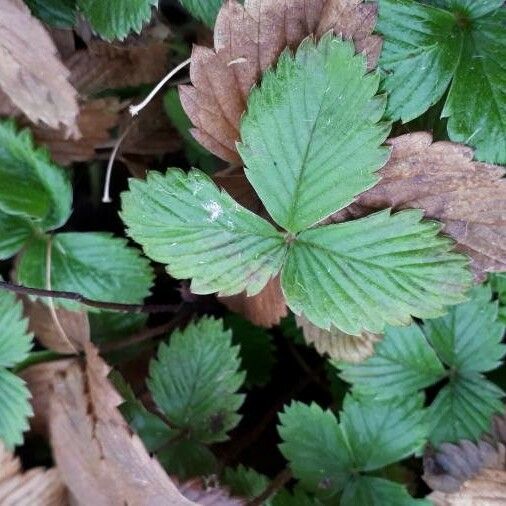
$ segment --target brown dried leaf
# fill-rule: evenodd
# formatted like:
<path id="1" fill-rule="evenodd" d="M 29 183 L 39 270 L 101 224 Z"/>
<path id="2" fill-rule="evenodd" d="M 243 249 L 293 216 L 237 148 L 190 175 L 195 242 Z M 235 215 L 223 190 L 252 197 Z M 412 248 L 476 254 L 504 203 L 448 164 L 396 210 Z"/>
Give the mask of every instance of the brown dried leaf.
<path id="1" fill-rule="evenodd" d="M 33 332 L 38 341 L 49 349 L 61 353 L 74 353 L 84 348 L 84 343 L 90 341 L 90 328 L 87 313 L 71 311 L 61 308 L 56 308 L 53 315 L 48 306 L 40 301 L 32 301 L 25 297 L 23 301 L 25 315 L 29 320 L 29 330 Z"/>
<path id="2" fill-rule="evenodd" d="M 434 492 L 428 496 L 435 506 L 497 506 L 506 504 L 506 470 L 484 469 L 479 475 L 463 484 L 459 491 L 454 493 Z"/>
<path id="3" fill-rule="evenodd" d="M 119 112 L 124 108 L 116 98 L 92 100 L 81 105 L 77 122 L 82 135 L 79 140 L 66 139 L 64 133 L 60 130 L 50 130 L 40 127 L 36 127 L 32 129 L 36 142 L 47 146 L 51 153 L 52 158 L 59 164 L 68 165 L 74 162 L 83 162 L 96 158 L 96 150 L 102 147 L 111 140 L 110 130 L 118 126 L 120 119 Z"/>
<path id="4" fill-rule="evenodd" d="M 376 21 L 376 6 L 372 3 L 364 3 L 360 0 L 293 0 L 287 3 L 276 0 L 246 0 L 244 6 L 235 0 L 228 0 L 223 6 L 216 21 L 214 33 L 214 50 L 199 46 L 193 48 L 190 75 L 193 86 L 180 86 L 180 95 L 183 106 L 195 127 L 192 132 L 196 140 L 213 153 L 223 159 L 234 163 L 241 162 L 235 144 L 239 137 L 239 125 L 251 89 L 257 82 L 265 70 L 274 65 L 282 51 L 287 47 L 294 49 L 311 33 L 320 36 L 331 29 L 337 34 L 354 41 L 358 51 L 365 51 L 370 68 L 375 67 L 381 46 L 381 38 L 371 34 Z"/>
<path id="5" fill-rule="evenodd" d="M 392 155 L 386 166 L 379 173 L 382 179 L 375 187 L 362 194 L 350 207 L 332 217 L 332 221 L 340 221 L 363 216 L 376 210 L 391 207 L 395 209 L 418 208 L 425 210 L 425 216 L 444 222 L 443 230 L 457 242 L 457 249 L 471 257 L 473 270 L 478 279 L 483 279 L 485 272 L 506 271 L 506 181 L 504 168 L 472 161 L 473 151 L 468 147 L 450 142 L 432 142 L 432 135 L 421 132 L 409 134 L 388 140 L 392 147 Z"/>
<path id="6" fill-rule="evenodd" d="M 302 328 L 304 337 L 307 344 L 313 344 L 316 350 L 322 355 L 326 355 L 335 360 L 339 360 L 354 363 L 358 363 L 363 361 L 374 354 L 374 344 L 380 340 L 382 336 L 368 332 L 364 332 L 361 336 L 353 336 L 346 334 L 335 328 L 330 331 L 318 328 L 302 316 L 296 316 L 297 325 Z"/>
<path id="7" fill-rule="evenodd" d="M 27 6 L 20 0 L 0 0 L 0 87 L 10 99 L 14 105 L 20 108 L 33 123 L 41 121 L 50 127 L 57 129 L 62 125 L 65 129 L 67 135 L 79 136 L 79 130 L 76 122 L 78 113 L 77 94 L 68 81 L 69 72 L 58 58 L 56 48 L 51 38 L 37 19 L 32 16 Z"/>
<path id="8" fill-rule="evenodd" d="M 280 320 L 288 314 L 287 307 L 280 286 L 279 278 L 275 278 L 270 280 L 263 290 L 259 294 L 249 297 L 243 292 L 237 295 L 229 297 L 220 297 L 219 299 L 229 310 L 239 313 L 254 324 L 269 328 L 275 325 L 279 324 Z"/>
<path id="9" fill-rule="evenodd" d="M 14 457 L 12 453 L 8 452 L 0 440 L 0 504 L 3 506 L 32 506 L 36 504 L 38 506 L 64 506 L 68 504 L 67 492 L 62 482 L 58 472 L 55 468 L 47 470 L 40 468 L 35 468 L 23 473 L 19 459 Z"/>
<path id="10" fill-rule="evenodd" d="M 53 383 L 56 377 L 66 369 L 72 363 L 73 359 L 63 359 L 34 365 L 28 367 L 20 372 L 19 376 L 26 381 L 29 390 L 32 395 L 31 402 L 34 414 L 29 420 L 31 430 L 38 434 L 48 435 L 48 418 L 50 398 L 53 392 Z"/>
<path id="11" fill-rule="evenodd" d="M 107 378 L 109 368 L 100 358 L 97 351 L 90 342 L 85 345 L 86 367 L 74 362 L 55 383 L 55 391 L 51 399 L 49 421 L 51 439 L 54 457 L 63 480 L 79 504 L 99 506 L 130 505 L 162 505 L 187 506 L 196 504 L 182 496 L 155 459 L 150 457 L 138 436 L 132 433 L 116 407 L 122 400 Z"/>
<path id="12" fill-rule="evenodd" d="M 97 41 L 90 43 L 87 49 L 78 51 L 64 62 L 71 73 L 70 81 L 80 93 L 87 95 L 95 94 L 108 89 L 148 84 L 159 81 L 166 73 L 169 65 L 168 55 L 169 47 L 165 42 L 152 42 L 148 44 L 138 46 L 126 45 L 114 45 Z"/>

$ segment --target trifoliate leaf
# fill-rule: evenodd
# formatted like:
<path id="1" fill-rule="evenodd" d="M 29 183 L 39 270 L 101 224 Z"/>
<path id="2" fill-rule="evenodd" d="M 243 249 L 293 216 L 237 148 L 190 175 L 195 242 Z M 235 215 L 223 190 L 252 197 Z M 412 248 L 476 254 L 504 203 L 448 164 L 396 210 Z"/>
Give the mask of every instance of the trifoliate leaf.
<path id="1" fill-rule="evenodd" d="M 55 290 L 76 292 L 90 299 L 122 303 L 141 303 L 150 292 L 153 276 L 149 263 L 136 249 L 128 247 L 124 239 L 116 238 L 108 233 L 61 233 L 53 236 L 51 251 L 51 288 Z M 17 271 L 17 279 L 23 285 L 38 288 L 46 288 L 46 258 L 48 243 L 43 239 L 33 238 L 21 256 Z M 55 303 L 67 309 L 74 310 L 81 308 L 79 303 L 61 299 L 55 299 Z"/>
<path id="2" fill-rule="evenodd" d="M 413 325 L 406 327 L 387 327 L 384 339 L 376 344 L 374 355 L 360 364 L 337 363 L 342 370 L 340 377 L 353 385 L 353 390 L 365 395 L 371 395 L 379 399 L 400 396 L 405 397 L 433 384 L 445 376 L 445 370 L 436 353 L 430 346 L 424 334 L 418 325 Z"/>
<path id="3" fill-rule="evenodd" d="M 379 478 L 366 476 L 361 476 L 352 480 L 345 490 L 340 501 L 340 506 L 386 506 L 430 506 L 431 502 L 421 499 L 415 499 L 411 497 L 403 485 Z"/>
<path id="4" fill-rule="evenodd" d="M 423 419 L 425 414 L 421 407 L 421 396 L 413 396 L 407 400 L 373 401 L 358 400 L 349 396 L 345 399 L 339 425 L 331 411 L 324 411 L 315 404 L 309 406 L 299 403 L 292 403 L 280 416 L 281 425 L 278 429 L 284 442 L 280 446 L 281 452 L 289 460 L 294 476 L 300 480 L 304 487 L 313 492 L 319 497 L 334 504 L 339 493 L 348 498 L 346 504 L 351 504 L 352 497 L 361 493 L 353 483 L 362 472 L 376 470 L 398 460 L 402 459 L 421 449 L 425 442 L 428 428 Z M 359 500 L 360 494 L 353 504 L 362 504 Z"/>
<path id="5" fill-rule="evenodd" d="M 340 427 L 347 442 L 355 466 L 364 471 L 373 471 L 403 459 L 412 454 L 422 449 L 426 441 L 428 428 L 424 420 L 425 413 L 422 409 L 423 401 L 422 396 L 416 395 L 401 400 L 395 398 L 389 402 L 381 401 L 359 400 L 347 395 L 344 401 Z"/>
<path id="6" fill-rule="evenodd" d="M 462 374 L 470 372 L 485 372 L 495 369 L 500 366 L 501 360 L 506 352 L 506 346 L 501 343 L 506 327 L 497 321 L 498 315 L 498 304 L 491 301 L 491 288 L 484 286 L 473 288 L 471 300 L 466 303 L 453 307 L 447 315 L 435 320 L 427 320 L 424 324 L 424 331 L 429 341 L 439 355 L 448 366 L 457 370 Z"/>
<path id="7" fill-rule="evenodd" d="M 256 326 L 241 317 L 237 315 L 229 315 L 225 317 L 225 326 L 232 329 L 233 335 L 233 343 L 240 345 L 240 356 L 242 369 L 246 371 L 245 387 L 250 388 L 254 386 L 263 386 L 269 381 L 271 370 L 274 364 L 274 347 L 271 335 L 264 329 Z"/>
<path id="8" fill-rule="evenodd" d="M 158 358 L 151 362 L 148 385 L 153 397 L 159 408 L 175 427 L 189 433 L 194 438 L 205 443 L 219 442 L 227 439 L 227 432 L 237 425 L 240 419 L 237 411 L 243 402 L 245 396 L 237 393 L 244 380 L 245 373 L 239 371 L 239 348 L 232 345 L 232 331 L 224 331 L 222 321 L 206 317 L 195 323 L 190 324 L 184 331 L 177 331 L 172 334 L 169 344 L 162 343 L 158 351 Z"/>
<path id="9" fill-rule="evenodd" d="M 223 0 L 179 0 L 185 9 L 193 16 L 202 21 L 211 28 L 213 28 L 218 13 L 223 2 Z"/>
<path id="10" fill-rule="evenodd" d="M 239 205 L 226 193 L 219 190 L 209 177 L 199 171 L 193 170 L 188 175 L 177 169 L 169 169 L 165 175 L 154 172 L 149 173 L 147 181 L 130 180 L 130 191 L 122 194 L 122 217 L 128 228 L 128 234 L 143 246 L 145 253 L 153 260 L 167 264 L 167 271 L 177 279 L 193 278 L 191 288 L 193 293 L 204 294 L 219 292 L 223 295 L 233 295 L 245 290 L 251 295 L 258 293 L 279 270 L 286 250 L 284 238 L 272 225 Z"/>
<path id="11" fill-rule="evenodd" d="M 504 125 L 506 121 L 506 98 L 503 75 L 506 70 L 506 45 L 503 34 L 506 11 L 500 1 L 486 2 L 438 2 L 439 7 L 425 5 L 413 0 L 381 0 L 378 30 L 384 37 L 384 47 L 379 65 L 386 71 L 384 86 L 389 95 L 388 112 L 393 119 L 401 118 L 403 122 L 416 118 L 439 100 L 449 88 L 442 115 L 448 118 L 448 133 L 451 140 L 476 146 L 476 158 L 497 163 L 506 163 L 506 141 L 504 137 Z"/>
<path id="12" fill-rule="evenodd" d="M 70 28 L 76 23 L 76 0 L 26 0 L 26 4 L 30 7 L 32 14 L 51 26 L 59 28 Z"/>
<path id="13" fill-rule="evenodd" d="M 123 39 L 132 31 L 139 33 L 145 23 L 149 21 L 151 17 L 151 8 L 158 6 L 158 0 L 77 0 L 77 4 L 79 9 L 89 22 L 93 30 L 106 40 Z"/>
<path id="14" fill-rule="evenodd" d="M 63 225 L 67 220 L 71 212 L 72 198 L 72 190 L 67 174 L 63 169 L 52 163 L 46 150 L 34 146 L 31 134 L 28 130 L 18 132 L 13 122 L 4 120 L 0 125 L 0 212 L 21 217 L 32 220 L 39 226 L 45 230 L 57 228 Z"/>
<path id="15" fill-rule="evenodd" d="M 6 291 L 0 291 L 0 439 L 10 448 L 23 442 L 22 433 L 29 428 L 27 418 L 33 414 L 29 401 L 30 395 L 25 382 L 6 369 L 13 366 L 27 358 L 32 345 L 32 338 L 28 331 L 28 322 L 23 316 L 23 308 L 21 302 L 17 300 L 14 294 Z"/>
<path id="16" fill-rule="evenodd" d="M 431 426 L 430 435 L 430 440 L 435 446 L 445 442 L 457 442 L 462 439 L 475 440 L 490 428 L 493 414 L 504 411 L 504 405 L 501 399 L 505 394 L 500 388 L 485 379 L 481 374 L 473 373 L 462 375 L 456 374 L 450 381 L 448 385 L 441 390 L 428 410 L 427 419 Z"/>
<path id="17" fill-rule="evenodd" d="M 294 402 L 279 416 L 281 424 L 278 428 L 279 433 L 284 442 L 280 446 L 281 452 L 290 463 L 290 467 L 295 477 L 301 481 L 305 488 L 312 491 L 321 491 L 325 498 L 333 497 L 343 489 L 349 478 L 349 474 L 353 464 L 353 459 L 344 436 L 333 413 L 328 410 L 324 411 L 317 404 L 306 405 L 298 402 Z"/>
<path id="18" fill-rule="evenodd" d="M 363 55 L 354 55 L 354 44 L 333 38 L 329 33 L 317 45 L 310 38 L 302 43 L 294 57 L 287 51 L 281 56 L 274 71 L 268 71 L 263 77 L 261 87 L 252 91 L 248 101 L 248 109 L 242 120 L 241 129 L 242 143 L 237 146 L 246 167 L 246 175 L 274 220 L 289 232 L 297 233 L 351 203 L 357 195 L 370 188 L 379 180 L 375 173 L 388 159 L 388 150 L 380 145 L 386 140 L 390 126 L 379 122 L 383 114 L 385 105 L 384 97 L 375 97 L 379 83 L 379 74 L 366 74 L 366 61 Z"/>
<path id="19" fill-rule="evenodd" d="M 18 252 L 33 232 L 32 228 L 28 222 L 22 218 L 6 214 L 0 211 L 0 260 L 4 260 L 9 258 Z"/>
<path id="20" fill-rule="evenodd" d="M 33 413 L 29 400 L 31 396 L 29 391 L 26 386 L 24 381 L 6 369 L 0 368 L 0 438 L 8 448 L 12 449 L 15 446 L 23 442 L 23 432 L 29 429 L 28 419 Z"/>
<path id="21" fill-rule="evenodd" d="M 313 324 L 326 329 L 333 325 L 347 334 L 360 335 L 364 330 L 382 334 L 385 324 L 404 325 L 410 322 L 411 316 L 422 317 L 435 317 L 444 314 L 446 305 L 465 301 L 464 293 L 471 284 L 471 277 L 466 268 L 467 261 L 463 256 L 450 252 L 451 244 L 449 240 L 438 235 L 440 225 L 435 222 L 421 221 L 422 211 L 410 210 L 391 215 L 389 211 L 380 212 L 365 218 L 336 225 L 328 225 L 303 232 L 291 243 L 281 277 L 283 290 L 290 308 L 297 314 L 303 313 Z"/>
<path id="22" fill-rule="evenodd" d="M 227 486 L 232 495 L 250 500 L 252 500 L 259 496 L 266 489 L 269 484 L 269 479 L 264 475 L 259 473 L 253 469 L 240 465 L 236 469 L 228 468 L 225 469 L 222 480 L 222 484 Z M 271 506 L 272 502 L 268 500 L 263 503 L 264 506 Z"/>

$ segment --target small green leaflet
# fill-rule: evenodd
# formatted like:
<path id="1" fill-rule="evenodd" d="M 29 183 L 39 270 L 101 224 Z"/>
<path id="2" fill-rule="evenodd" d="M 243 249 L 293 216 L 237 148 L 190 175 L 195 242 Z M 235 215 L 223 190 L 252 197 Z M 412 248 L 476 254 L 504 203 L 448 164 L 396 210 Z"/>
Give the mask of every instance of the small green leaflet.
<path id="1" fill-rule="evenodd" d="M 339 41 L 328 33 L 317 46 L 310 38 L 303 41 L 294 58 L 289 52 L 282 53 L 275 70 L 265 73 L 260 87 L 253 90 L 248 100 L 248 109 L 241 123 L 241 143 L 237 147 L 246 166 L 246 175 L 274 220 L 287 231 L 297 233 L 311 226 L 352 202 L 357 195 L 371 187 L 378 181 L 377 170 L 383 166 L 388 157 L 388 149 L 381 146 L 390 131 L 389 124 L 378 123 L 384 113 L 385 103 L 384 97 L 375 97 L 379 83 L 379 73 L 366 73 L 366 62 L 362 55 L 355 55 L 353 43 Z"/>
<path id="2" fill-rule="evenodd" d="M 123 303 L 140 303 L 149 295 L 153 280 L 153 273 L 148 261 L 136 249 L 128 247 L 125 239 L 113 237 L 110 233 L 61 233 L 53 235 L 51 253 L 51 286 L 52 290 L 77 292 L 90 299 Z M 48 240 L 33 237 L 21 255 L 17 271 L 17 280 L 21 285 L 39 288 L 46 288 L 46 259 Z M 55 299 L 55 303 L 70 310 L 79 310 L 79 303 L 62 299 Z"/>
<path id="3" fill-rule="evenodd" d="M 233 496 L 244 498 L 250 500 L 252 500 L 259 496 L 266 489 L 269 484 L 269 479 L 264 475 L 257 472 L 253 469 L 245 467 L 241 464 L 236 469 L 228 468 L 225 469 L 221 483 L 227 486 Z M 271 506 L 272 502 L 270 500 L 262 502 L 263 506 Z"/>
<path id="4" fill-rule="evenodd" d="M 337 498 L 341 495 L 340 504 L 378 504 L 370 501 L 362 502 L 356 500 L 364 494 L 362 486 L 358 487 L 355 480 L 372 479 L 361 473 L 378 470 L 392 463 L 403 459 L 420 450 L 425 443 L 428 429 L 424 419 L 421 397 L 416 395 L 404 400 L 392 400 L 385 402 L 359 400 L 346 396 L 339 422 L 330 411 L 324 411 L 315 404 L 309 406 L 296 402 L 292 403 L 280 416 L 279 432 L 284 442 L 280 446 L 281 451 L 288 460 L 295 477 L 299 479 L 306 489 L 312 491 L 323 500 L 338 504 Z M 409 498 L 402 486 L 381 479 L 394 491 L 398 486 L 404 493 L 405 497 Z M 402 493 L 396 490 L 395 495 Z"/>
<path id="5" fill-rule="evenodd" d="M 199 321 L 190 325 L 183 331 L 177 331 L 172 334 L 169 344 L 162 343 L 159 348 L 157 359 L 151 362 L 148 386 L 157 405 L 171 423 L 173 427 L 186 432 L 194 439 L 207 444 L 227 440 L 227 432 L 237 425 L 241 417 L 237 412 L 244 400 L 244 395 L 236 393 L 244 381 L 245 373 L 239 371 L 240 361 L 238 357 L 240 347 L 232 346 L 232 332 L 223 330 L 223 321 L 205 317 Z"/>
<path id="6" fill-rule="evenodd" d="M 193 170 L 187 175 L 176 169 L 169 169 L 166 175 L 151 172 L 146 181 L 131 180 L 130 191 L 122 195 L 122 217 L 132 238 L 141 244 L 148 257 L 167 265 L 168 273 L 179 279 L 192 278 L 193 293 L 231 295 L 246 291 L 248 295 L 258 294 L 281 269 L 282 288 L 288 305 L 297 314 L 303 313 L 312 323 L 322 328 L 335 327 L 349 334 L 359 335 L 364 331 L 380 333 L 386 324 L 408 324 L 412 315 L 431 318 L 445 313 L 445 306 L 463 301 L 471 282 L 467 258 L 451 251 L 452 241 L 439 236 L 440 226 L 433 222 L 423 222 L 421 211 L 405 211 L 392 215 L 387 210 L 357 221 L 306 229 L 353 201 L 356 195 L 370 188 L 377 180 L 375 173 L 387 159 L 387 149 L 381 146 L 390 128 L 379 122 L 384 108 L 384 98 L 375 96 L 379 79 L 376 74 L 367 74 L 364 55 L 353 55 L 353 45 L 327 35 L 318 44 L 309 39 L 304 41 L 294 57 L 285 52 L 276 71 L 267 71 L 261 87 L 251 94 L 242 125 L 243 144 L 239 146 L 247 166 L 247 176 L 277 223 L 287 229 L 279 232 L 270 223 L 243 208 L 201 172 Z M 278 128 L 278 122 L 292 126 L 284 129 Z"/>
<path id="7" fill-rule="evenodd" d="M 0 260 L 5 260 L 16 254 L 23 246 L 32 233 L 33 229 L 28 221 L 19 217 L 6 214 L 0 211 Z"/>
<path id="8" fill-rule="evenodd" d="M 0 438 L 9 449 L 23 442 L 23 432 L 28 429 L 28 417 L 33 414 L 29 400 L 30 394 L 23 380 L 13 374 L 8 369 L 27 358 L 32 345 L 32 337 L 28 332 L 28 321 L 23 318 L 23 310 L 21 302 L 16 300 L 15 295 L 9 292 L 0 290 Z"/>
<path id="9" fill-rule="evenodd" d="M 151 17 L 151 7 L 158 7 L 158 0 L 77 0 L 77 6 L 89 22 L 93 30 L 106 40 L 123 39 L 132 31 L 139 33 L 142 29 L 143 25 L 149 21 Z"/>
<path id="10" fill-rule="evenodd" d="M 506 347 L 501 343 L 505 328 L 497 320 L 498 309 L 496 302 L 490 302 L 491 292 L 489 287 L 481 286 L 473 289 L 470 301 L 452 308 L 448 314 L 440 318 L 426 321 L 421 329 L 416 323 L 409 327 L 398 328 L 388 327 L 384 337 L 376 346 L 374 356 L 359 364 L 354 365 L 342 363 L 336 364 L 341 370 L 341 378 L 353 385 L 353 390 L 356 394 L 370 396 L 380 400 L 386 400 L 397 397 L 409 397 L 424 388 L 435 384 L 447 377 L 450 381 L 439 393 L 429 409 L 428 418 L 431 424 L 430 438 L 433 443 L 454 442 L 460 439 L 476 439 L 489 428 L 492 414 L 502 410 L 502 391 L 483 377 L 482 373 L 498 368 L 506 351 Z"/>
<path id="11" fill-rule="evenodd" d="M 177 169 L 169 169 L 165 175 L 150 171 L 146 182 L 138 180 L 130 180 L 130 191 L 122 195 L 123 210 L 122 217 L 128 227 L 128 234 L 143 246 L 145 253 L 156 261 L 168 264 L 167 271 L 178 279 L 192 278 L 191 288 L 194 293 L 203 294 L 218 292 L 222 295 L 234 295 L 246 289 L 249 295 L 255 295 L 266 285 L 270 278 L 279 272 L 286 249 L 286 245 L 282 235 L 269 223 L 236 203 L 226 192 L 219 190 L 209 177 L 199 171 L 193 170 L 188 175 Z"/>
<path id="12" fill-rule="evenodd" d="M 30 7 L 32 14 L 48 24 L 57 28 L 70 28 L 76 23 L 76 0 L 26 0 L 26 4 Z"/>
<path id="13" fill-rule="evenodd" d="M 213 28 L 219 11 L 223 3 L 223 0 L 179 0 L 181 4 L 191 15 L 203 22 L 209 27 Z"/>
<path id="14" fill-rule="evenodd" d="M 466 0 L 428 2 L 435 5 L 425 5 L 414 0 L 380 0 L 378 31 L 385 37 L 380 65 L 385 72 L 384 87 L 389 97 L 387 110 L 392 119 L 401 119 L 406 122 L 418 117 L 432 105 L 439 101 L 448 89 L 442 116 L 449 118 L 447 127 L 450 140 L 471 145 L 476 148 L 475 158 L 493 163 L 506 163 L 506 139 L 504 135 L 504 126 L 506 121 L 506 41 L 504 34 L 506 11 L 499 0 L 474 2 Z"/>
<path id="15" fill-rule="evenodd" d="M 72 198 L 72 189 L 66 171 L 51 162 L 47 150 L 35 147 L 31 134 L 28 130 L 18 132 L 13 121 L 0 121 L 0 212 L 22 218 L 44 230 L 50 230 L 62 226 L 67 220 L 71 212 Z"/>

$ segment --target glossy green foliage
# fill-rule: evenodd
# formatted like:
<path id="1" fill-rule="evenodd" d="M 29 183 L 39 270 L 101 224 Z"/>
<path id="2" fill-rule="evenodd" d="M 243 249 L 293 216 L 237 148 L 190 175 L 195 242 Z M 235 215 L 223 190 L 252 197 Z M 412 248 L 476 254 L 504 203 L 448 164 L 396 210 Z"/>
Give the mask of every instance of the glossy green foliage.
<path id="1" fill-rule="evenodd" d="M 431 2 L 429 6 L 413 0 L 380 0 L 379 20 L 377 30 L 384 36 L 384 44 L 379 66 L 385 71 L 384 89 L 389 93 L 388 112 L 392 119 L 401 119 L 406 122 L 419 116 L 447 93 L 442 115 L 448 118 L 448 133 L 451 140 L 471 145 L 476 148 L 476 157 L 480 160 L 496 163 L 506 163 L 506 139 L 504 133 L 506 118 L 506 40 L 504 36 L 504 25 L 506 21 L 506 10 L 498 0 L 474 2 L 463 0 Z"/>
<path id="2" fill-rule="evenodd" d="M 448 314 L 440 318 L 426 321 L 422 327 L 415 324 L 409 327 L 387 329 L 383 340 L 376 345 L 374 356 L 359 364 L 336 364 L 342 369 L 340 377 L 352 384 L 355 393 L 383 400 L 399 397 L 409 397 L 424 388 L 435 384 L 447 377 L 449 382 L 441 390 L 428 410 L 427 418 L 431 425 L 430 439 L 435 445 L 444 442 L 455 442 L 461 439 L 476 439 L 489 428 L 492 415 L 502 410 L 503 391 L 483 377 L 482 373 L 498 368 L 506 351 L 506 347 L 501 343 L 505 327 L 497 321 L 498 310 L 497 303 L 490 302 L 491 294 L 490 288 L 482 286 L 473 289 L 470 301 L 452 308 Z"/>
<path id="3" fill-rule="evenodd" d="M 381 479 L 377 483 L 365 473 L 375 471 L 419 451 L 425 443 L 427 434 L 427 425 L 423 420 L 424 414 L 420 397 L 415 395 L 405 400 L 392 400 L 385 402 L 369 401 L 365 402 L 349 396 L 345 399 L 339 422 L 331 412 L 323 410 L 315 404 L 309 406 L 296 402 L 291 404 L 280 416 L 279 432 L 283 440 L 280 449 L 289 462 L 294 475 L 309 491 L 313 491 L 320 498 L 333 504 L 359 504 L 363 505 L 376 504 L 364 490 L 366 483 L 378 489 L 378 495 L 385 487 L 393 497 L 401 496 L 410 499 L 403 486 Z"/>
<path id="4" fill-rule="evenodd" d="M 158 0 L 77 0 L 77 6 L 89 22 L 93 30 L 106 40 L 123 39 L 132 31 L 139 33 L 145 23 L 149 21 L 151 17 L 151 9 L 158 6 Z"/>
<path id="5" fill-rule="evenodd" d="M 23 316 L 23 308 L 21 302 L 17 300 L 14 294 L 4 291 L 0 291 L 0 438 L 9 449 L 23 442 L 23 432 L 28 429 L 28 417 L 33 414 L 29 400 L 30 394 L 23 380 L 12 373 L 9 369 L 27 358 L 29 352 L 32 346 L 32 337 L 28 332 L 28 322 Z"/>

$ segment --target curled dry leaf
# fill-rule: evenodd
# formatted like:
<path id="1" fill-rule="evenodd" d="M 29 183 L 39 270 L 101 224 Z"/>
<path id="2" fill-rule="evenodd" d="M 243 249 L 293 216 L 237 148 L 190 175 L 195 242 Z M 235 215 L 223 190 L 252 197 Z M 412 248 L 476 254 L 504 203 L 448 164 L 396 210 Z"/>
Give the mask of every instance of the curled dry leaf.
<path id="1" fill-rule="evenodd" d="M 318 328 L 302 316 L 296 316 L 297 325 L 302 328 L 304 337 L 307 344 L 313 344 L 316 350 L 322 355 L 328 355 L 331 359 L 354 363 L 359 363 L 373 355 L 374 351 L 374 344 L 380 340 L 382 336 L 368 332 L 364 332 L 359 336 L 354 336 L 346 334 L 335 328 L 330 331 Z"/>
<path id="2" fill-rule="evenodd" d="M 214 36 L 214 50 L 198 46 L 194 46 L 190 71 L 192 86 L 180 86 L 181 101 L 195 128 L 192 132 L 196 140 L 211 152 L 223 159 L 235 163 L 241 163 L 235 144 L 239 137 L 239 125 L 251 89 L 258 81 L 264 71 L 273 65 L 286 47 L 296 48 L 304 38 L 312 34 L 318 37 L 331 30 L 347 39 L 353 39 L 358 51 L 365 51 L 370 69 L 375 66 L 381 49 L 381 39 L 372 33 L 376 19 L 376 6 L 372 3 L 364 3 L 360 0 L 294 0 L 290 2 L 280 2 L 276 0 L 246 0 L 244 6 L 235 0 L 228 0 L 221 9 L 215 25 Z"/>
<path id="3" fill-rule="evenodd" d="M 25 297 L 23 301 L 25 315 L 29 320 L 29 330 L 33 332 L 38 341 L 49 349 L 61 353 L 75 353 L 76 351 L 83 350 L 85 343 L 90 341 L 90 328 L 87 313 L 71 311 L 61 308 L 55 308 L 54 313 L 52 313 L 47 305 L 39 301 L 32 301 Z"/>
<path id="4" fill-rule="evenodd" d="M 67 136 L 79 137 L 79 130 L 77 124 L 78 108 L 76 91 L 67 80 L 69 73 L 57 56 L 57 50 L 51 38 L 38 20 L 32 16 L 27 6 L 20 0 L 0 0 L 0 87 L 15 105 L 34 123 L 41 121 L 50 127 L 57 129 L 62 125 Z"/>
<path id="5" fill-rule="evenodd" d="M 123 107 L 116 98 L 89 100 L 81 105 L 77 122 L 79 128 L 82 135 L 80 139 L 66 139 L 64 133 L 60 130 L 50 130 L 39 126 L 32 129 L 36 142 L 45 146 L 50 150 L 53 160 L 62 165 L 69 165 L 74 162 L 82 162 L 90 160 L 96 157 L 96 150 L 102 147 L 111 140 L 111 130 L 119 125 L 120 113 Z"/>
<path id="6" fill-rule="evenodd" d="M 484 469 L 476 477 L 464 483 L 458 492 L 453 493 L 435 492 L 431 493 L 428 497 L 435 506 L 498 506 L 506 504 L 506 470 Z"/>
<path id="7" fill-rule="evenodd" d="M 156 41 L 137 46 L 129 45 L 113 45 L 102 42 L 91 42 L 87 49 L 78 51 L 64 62 L 71 73 L 70 81 L 81 94 L 92 95 L 111 88 L 121 88 L 156 82 L 166 74 L 169 64 L 168 53 L 169 49 L 166 43 Z"/>
<path id="8" fill-rule="evenodd" d="M 471 257 L 472 267 L 478 279 L 483 279 L 485 272 L 506 271 L 506 181 L 504 168 L 473 161 L 473 151 L 468 147 L 450 142 L 433 142 L 430 133 L 419 132 L 388 140 L 392 147 L 391 159 L 379 172 L 382 178 L 376 186 L 362 194 L 353 205 L 332 217 L 332 221 L 341 221 L 366 215 L 377 210 L 391 207 L 395 209 L 417 208 L 425 210 L 425 217 L 441 221 L 444 225 L 443 231 L 457 242 L 457 249 Z"/>
<path id="9" fill-rule="evenodd" d="M 0 440 L 0 504 L 3 506 L 32 506 L 36 504 L 39 506 L 64 506 L 68 504 L 68 499 L 66 490 L 56 469 L 51 469 L 35 468 L 23 473 L 19 459 L 15 457 L 12 453 L 8 452 Z"/>
<path id="10" fill-rule="evenodd" d="M 53 382 L 58 375 L 67 369 L 73 360 L 71 359 L 66 359 L 42 363 L 30 366 L 20 372 L 19 375 L 27 384 L 28 389 L 32 395 L 31 402 L 34 414 L 29 420 L 31 430 L 36 433 L 46 435 L 48 431 L 47 420 L 49 409 L 49 404 L 51 396 L 53 392 Z"/>
<path id="11" fill-rule="evenodd" d="M 74 362 L 55 382 L 55 390 L 50 402 L 49 423 L 53 454 L 62 478 L 78 504 L 99 506 L 124 505 L 162 505 L 187 506 L 196 504 L 183 496 L 165 473 L 157 461 L 150 457 L 138 436 L 132 433 L 116 407 L 123 401 L 107 378 L 109 368 L 101 359 L 91 343 L 87 343 L 85 347 L 86 357 L 86 367 Z"/>
<path id="12" fill-rule="evenodd" d="M 265 287 L 259 294 L 249 297 L 243 292 L 237 295 L 229 297 L 220 297 L 219 299 L 229 310 L 239 313 L 254 324 L 269 328 L 280 323 L 281 319 L 289 314 L 287 308 L 280 286 L 279 277 L 270 280 Z"/>

